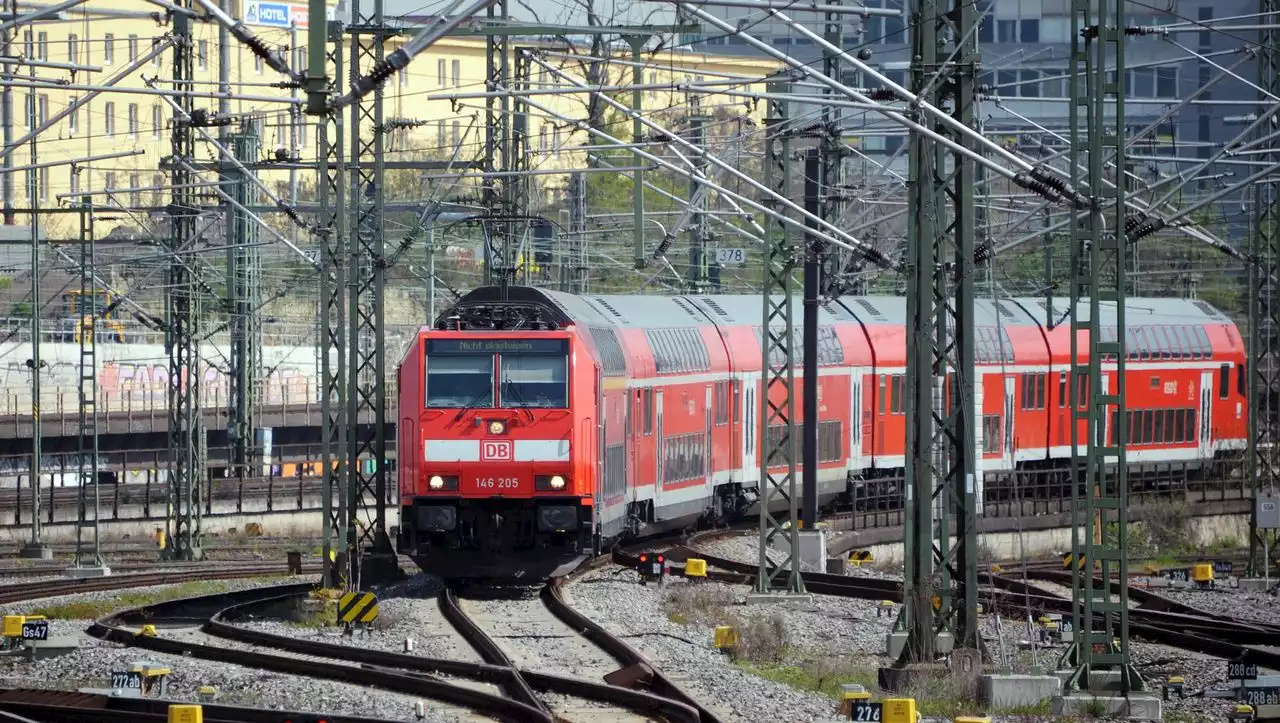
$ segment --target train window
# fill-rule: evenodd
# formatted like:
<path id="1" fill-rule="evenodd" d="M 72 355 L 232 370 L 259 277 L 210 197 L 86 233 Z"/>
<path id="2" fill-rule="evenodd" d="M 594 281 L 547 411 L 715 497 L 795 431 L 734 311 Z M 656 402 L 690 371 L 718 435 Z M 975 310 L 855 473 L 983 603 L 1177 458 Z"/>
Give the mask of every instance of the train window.
<path id="1" fill-rule="evenodd" d="M 735 380 L 731 382 L 732 390 L 733 422 L 735 425 L 741 423 L 742 401 L 742 384 L 740 380 Z"/>
<path id="2" fill-rule="evenodd" d="M 1228 396 L 1230 380 L 1230 366 L 1227 364 L 1221 364 L 1219 374 L 1219 399 L 1226 399 Z"/>
<path id="3" fill-rule="evenodd" d="M 1242 396 L 1247 396 L 1248 383 L 1247 382 L 1246 363 L 1242 361 L 1237 364 L 1237 393 Z"/>
<path id="4" fill-rule="evenodd" d="M 1040 373 L 1036 375 L 1036 409 L 1045 409 L 1047 406 L 1047 373 Z"/>
<path id="5" fill-rule="evenodd" d="M 1153 413 L 1154 420 L 1153 421 L 1154 427 L 1153 442 L 1162 443 L 1166 441 L 1165 436 L 1164 413 L 1160 410 L 1154 410 Z"/>
<path id="6" fill-rule="evenodd" d="M 1077 407 L 1082 409 L 1087 407 L 1089 399 L 1089 391 L 1088 378 L 1086 374 L 1077 374 L 1076 379 L 1076 385 Z"/>
<path id="7" fill-rule="evenodd" d="M 493 407 L 494 358 L 492 354 L 467 355 L 443 354 L 429 357 L 427 361 L 426 382 L 426 408 Z"/>
<path id="8" fill-rule="evenodd" d="M 903 375 L 893 375 L 891 378 L 891 384 L 890 388 L 891 392 L 890 405 L 891 413 L 895 414 L 899 414 L 903 413 L 902 405 L 903 401 L 902 397 Z"/>
<path id="9" fill-rule="evenodd" d="M 1058 407 L 1065 407 L 1068 397 L 1068 373 L 1064 371 L 1059 372 L 1058 391 Z"/>
<path id="10" fill-rule="evenodd" d="M 716 409 L 715 410 L 715 426 L 721 426 L 728 423 L 729 416 L 729 382 L 726 381 L 716 382 L 714 393 Z"/>
<path id="11" fill-rule="evenodd" d="M 1155 328 L 1159 338 L 1162 358 L 1167 360 L 1174 358 L 1174 347 L 1171 330 L 1165 326 Z"/>
<path id="12" fill-rule="evenodd" d="M 568 408 L 567 357 L 556 355 L 526 355 L 509 353 L 501 355 L 500 362 L 501 371 L 500 402 L 502 408 Z"/>
<path id="13" fill-rule="evenodd" d="M 1109 444 L 1114 445 L 1119 443 L 1117 436 L 1119 433 L 1118 418 L 1119 420 L 1119 410 L 1113 408 L 1110 414 L 1110 423 L 1107 431 Z"/>
<path id="14" fill-rule="evenodd" d="M 879 375 L 879 382 L 878 405 L 878 414 L 882 416 L 885 414 L 886 408 L 887 386 L 887 375 Z"/>
<path id="15" fill-rule="evenodd" d="M 1186 430 L 1184 410 L 1170 410 L 1170 413 L 1173 417 L 1174 441 L 1179 442 L 1183 442 L 1188 441 L 1188 436 Z"/>
<path id="16" fill-rule="evenodd" d="M 643 391 L 642 417 L 643 415 L 643 435 L 651 435 L 653 431 L 653 394 L 651 388 L 645 388 Z"/>
<path id="17" fill-rule="evenodd" d="M 1184 410 L 1184 414 L 1186 418 L 1186 427 L 1187 441 L 1193 441 L 1196 437 L 1197 431 L 1196 427 L 1197 421 L 1197 414 L 1196 409 L 1193 408 Z"/>
<path id="18" fill-rule="evenodd" d="M 1150 385 L 1151 389 L 1159 389 L 1161 385 L 1160 378 L 1156 376 L 1152 376 L 1150 381 Z"/>
<path id="19" fill-rule="evenodd" d="M 1135 421 L 1136 413 L 1132 410 L 1126 410 L 1126 431 L 1125 440 L 1126 444 L 1131 444 L 1136 443 L 1135 432 L 1136 434 Z"/>
<path id="20" fill-rule="evenodd" d="M 998 415 L 983 415 L 983 449 L 984 453 L 999 453 L 1001 450 L 1001 417 Z"/>
<path id="21" fill-rule="evenodd" d="M 1175 418 L 1175 410 L 1167 409 L 1163 411 L 1164 419 L 1165 441 L 1172 443 L 1180 441 L 1175 433 L 1175 427 L 1176 423 Z"/>
<path id="22" fill-rule="evenodd" d="M 1175 358 L 1180 359 L 1187 359 L 1191 358 L 1191 354 L 1190 341 L 1184 326 L 1174 326 L 1170 328 L 1170 333 L 1174 340 L 1176 351 Z"/>
<path id="23" fill-rule="evenodd" d="M 1198 358 L 1209 359 L 1212 353 L 1212 348 L 1207 333 L 1203 327 L 1198 326 L 1190 327 L 1195 337 L 1196 348 L 1199 354 Z"/>

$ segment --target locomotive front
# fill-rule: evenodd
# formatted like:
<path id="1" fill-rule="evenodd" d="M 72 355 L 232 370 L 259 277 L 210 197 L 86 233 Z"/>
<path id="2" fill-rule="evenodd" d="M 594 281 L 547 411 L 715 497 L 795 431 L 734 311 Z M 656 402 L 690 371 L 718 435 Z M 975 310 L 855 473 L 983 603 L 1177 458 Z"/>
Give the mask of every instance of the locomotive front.
<path id="1" fill-rule="evenodd" d="M 474 578 L 528 580 L 566 573 L 593 551 L 593 500 L 589 461 L 593 374 L 576 374 L 572 359 L 591 357 L 576 353 L 577 337 L 569 330 L 529 332 L 423 331 L 414 352 L 422 364 L 403 363 L 401 370 L 401 449 L 419 449 L 412 464 L 401 463 L 400 478 L 403 504 L 399 548 L 426 571 L 449 579 Z M 575 429 L 588 436 L 575 438 Z"/>

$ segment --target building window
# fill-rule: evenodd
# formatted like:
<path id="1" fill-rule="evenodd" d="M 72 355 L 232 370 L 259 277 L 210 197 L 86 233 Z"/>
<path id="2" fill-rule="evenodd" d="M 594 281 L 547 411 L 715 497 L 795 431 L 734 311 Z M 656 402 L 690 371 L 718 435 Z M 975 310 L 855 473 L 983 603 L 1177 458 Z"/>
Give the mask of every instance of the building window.
<path id="1" fill-rule="evenodd" d="M 139 52 L 139 36 L 135 34 L 130 34 L 127 39 L 127 45 L 129 62 L 137 59 Z"/>
<path id="2" fill-rule="evenodd" d="M 104 130 L 106 135 L 110 136 L 114 135 L 115 129 L 115 122 L 114 115 L 115 107 L 113 102 L 107 102 L 105 108 L 105 126 Z"/>
<path id="3" fill-rule="evenodd" d="M 138 173 L 131 173 L 129 179 L 129 183 L 131 191 L 130 198 L 130 206 L 133 208 L 138 208 L 142 205 L 140 185 L 140 177 Z"/>
<path id="4" fill-rule="evenodd" d="M 208 61 L 208 45 L 207 40 L 202 39 L 198 41 L 197 52 L 197 65 L 200 70 L 206 70 Z"/>
<path id="5" fill-rule="evenodd" d="M 161 65 L 161 53 L 156 53 L 151 60 L 152 67 L 159 68 Z M 158 37 L 153 37 L 151 45 L 152 50 L 154 51 L 158 49 L 162 39 Z"/>
<path id="6" fill-rule="evenodd" d="M 103 65 L 111 65 L 114 61 L 114 35 L 110 33 L 104 34 L 104 54 Z"/>
<path id="7" fill-rule="evenodd" d="M 73 166 L 69 168 L 69 187 L 70 191 L 73 195 L 79 193 L 79 174 L 77 169 Z M 75 202 L 79 204 L 81 200 L 77 198 Z"/>
<path id="8" fill-rule="evenodd" d="M 70 34 L 68 37 L 68 62 L 72 64 L 78 64 L 79 60 L 79 39 L 77 34 Z"/>
<path id="9" fill-rule="evenodd" d="M 137 138 L 139 127 L 139 109 L 137 104 L 129 104 L 127 111 L 128 135 L 133 138 Z"/>
<path id="10" fill-rule="evenodd" d="M 25 31 L 23 36 L 24 52 L 25 57 L 30 58 L 35 57 L 35 49 L 33 31 Z"/>
<path id="11" fill-rule="evenodd" d="M 68 117 L 68 128 L 71 133 L 76 133 L 79 129 L 79 109 L 77 108 L 72 110 Z M 68 107 L 74 107 L 78 100 L 76 96 L 70 96 L 68 104 Z"/>
<path id="12" fill-rule="evenodd" d="M 159 139 L 161 136 L 161 130 L 163 126 L 162 107 L 158 104 L 154 104 L 152 108 L 152 133 L 154 138 Z"/>
<path id="13" fill-rule="evenodd" d="M 43 125 L 47 120 L 49 116 L 49 96 L 45 94 L 40 94 L 38 101 L 38 124 Z"/>
<path id="14" fill-rule="evenodd" d="M 37 50 L 38 54 L 38 59 L 47 61 L 49 59 L 48 52 L 48 32 L 40 32 L 38 35 L 38 46 Z"/>
<path id="15" fill-rule="evenodd" d="M 455 146 L 459 145 L 461 141 L 461 136 L 460 121 L 454 120 L 452 123 L 452 144 Z"/>
<path id="16" fill-rule="evenodd" d="M 105 190 L 109 192 L 114 191 L 116 186 L 115 181 L 115 172 L 107 172 L 105 175 Z"/>
<path id="17" fill-rule="evenodd" d="M 446 87 L 446 59 L 439 59 L 437 62 L 437 72 L 438 86 L 442 88 Z"/>
<path id="18" fill-rule="evenodd" d="M 1037 70 L 1020 70 L 1021 83 L 1019 90 L 1020 97 L 1035 98 L 1040 97 L 1041 94 L 1040 79 L 1041 72 Z"/>
<path id="19" fill-rule="evenodd" d="M 442 119 L 437 121 L 437 143 L 438 147 L 443 148 L 446 142 L 446 138 L 445 121 Z"/>
<path id="20" fill-rule="evenodd" d="M 452 75 L 452 83 L 454 88 L 461 87 L 460 60 L 453 60 L 451 65 Z"/>
<path id="21" fill-rule="evenodd" d="M 1161 98 L 1178 98 L 1178 69 L 1175 67 L 1159 67 L 1155 69 L 1156 73 L 1156 97 Z"/>
<path id="22" fill-rule="evenodd" d="M 1024 19 L 1020 21 L 1019 32 L 1019 42 L 1026 43 L 1036 43 L 1040 41 L 1040 21 L 1037 19 Z"/>
<path id="23" fill-rule="evenodd" d="M 257 75 L 262 75 L 264 71 L 264 64 L 263 60 L 261 56 L 255 55 L 254 58 L 254 70 Z"/>
<path id="24" fill-rule="evenodd" d="M 49 167 L 39 168 L 39 198 L 41 202 L 47 202 L 50 194 L 50 182 L 49 171 Z"/>
<path id="25" fill-rule="evenodd" d="M 157 173 L 153 175 L 151 192 L 154 206 L 158 207 L 162 205 L 162 189 L 165 179 L 162 173 Z"/>

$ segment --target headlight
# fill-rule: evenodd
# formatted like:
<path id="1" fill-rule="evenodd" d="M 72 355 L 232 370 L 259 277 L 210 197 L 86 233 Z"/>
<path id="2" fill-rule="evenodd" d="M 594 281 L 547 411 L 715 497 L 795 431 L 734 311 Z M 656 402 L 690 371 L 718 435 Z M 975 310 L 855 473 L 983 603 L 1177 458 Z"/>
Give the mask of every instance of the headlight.
<path id="1" fill-rule="evenodd" d="M 428 481 L 428 488 L 432 491 L 452 491 L 458 489 L 458 477 L 454 476 L 450 476 L 432 475 Z"/>
<path id="2" fill-rule="evenodd" d="M 540 491 L 548 491 L 552 490 L 557 491 L 565 489 L 566 485 L 566 479 L 561 475 L 547 476 L 541 475 L 535 477 L 535 490 Z"/>

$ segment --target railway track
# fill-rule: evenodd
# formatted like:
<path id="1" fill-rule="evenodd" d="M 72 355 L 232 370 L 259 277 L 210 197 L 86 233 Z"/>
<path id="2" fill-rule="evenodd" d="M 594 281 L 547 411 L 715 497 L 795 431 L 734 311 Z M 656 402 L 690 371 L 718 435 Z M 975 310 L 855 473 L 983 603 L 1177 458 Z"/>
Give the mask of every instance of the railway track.
<path id="1" fill-rule="evenodd" d="M 35 599 L 83 593 L 211 580 L 224 580 L 287 574 L 287 568 L 283 564 L 241 565 L 232 568 L 214 569 L 206 568 L 93 578 L 65 579 L 14 584 L 0 586 L 0 603 L 12 603 Z M 303 568 L 304 574 L 313 574 L 319 571 L 319 565 L 312 564 Z"/>
<path id="2" fill-rule="evenodd" d="M 143 698 L 131 698 L 73 692 L 15 688 L 0 688 L 0 723 L 82 723 L 89 720 L 104 723 L 126 723 L 156 721 L 163 723 L 168 720 L 169 701 Z M 282 720 L 307 720 L 307 715 L 299 712 L 238 707 L 205 703 L 202 707 L 204 723 L 278 723 Z M 392 723 L 389 719 L 352 716 L 342 716 L 343 723 Z"/>
<path id="3" fill-rule="evenodd" d="M 89 632 L 102 639 L 152 650 L 285 673 L 362 684 L 445 702 L 504 720 L 549 723 L 560 720 L 538 698 L 534 691 L 564 695 L 675 723 L 719 723 L 716 717 L 701 715 L 698 708 L 654 691 L 639 690 L 571 677 L 519 669 L 494 655 L 493 649 L 483 654 L 487 662 L 478 663 L 416 656 L 272 634 L 236 625 L 235 621 L 296 600 L 313 589 L 310 584 L 282 586 L 177 600 L 119 613 L 94 623 Z M 155 636 L 139 636 L 136 627 L 144 620 L 189 619 L 196 615 L 208 616 L 200 629 L 207 635 L 251 645 L 272 652 L 248 651 Z M 503 694 L 479 689 L 474 683 L 497 685 Z"/>

